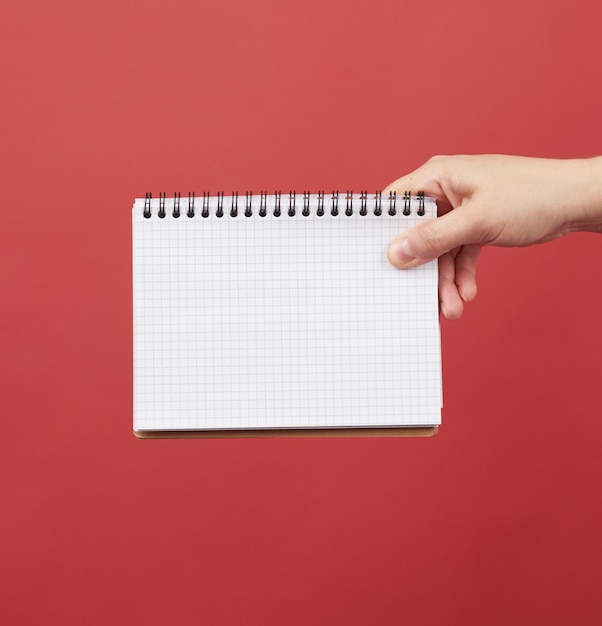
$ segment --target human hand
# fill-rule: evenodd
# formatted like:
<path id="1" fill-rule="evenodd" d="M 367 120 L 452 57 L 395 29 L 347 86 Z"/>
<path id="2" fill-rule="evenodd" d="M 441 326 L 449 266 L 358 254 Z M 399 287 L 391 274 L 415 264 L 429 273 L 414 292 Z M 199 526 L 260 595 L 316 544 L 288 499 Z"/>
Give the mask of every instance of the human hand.
<path id="1" fill-rule="evenodd" d="M 398 268 L 410 268 L 439 257 L 439 296 L 441 311 L 449 320 L 461 317 L 464 303 L 476 297 L 476 262 L 483 245 L 523 246 L 550 241 L 577 230 L 602 231 L 602 158 L 562 160 L 496 155 L 435 157 L 413 172 L 393 182 L 383 192 L 383 197 L 393 190 L 398 194 L 421 191 L 437 200 L 439 217 L 409 229 L 392 242 L 388 250 L 389 261 Z"/>

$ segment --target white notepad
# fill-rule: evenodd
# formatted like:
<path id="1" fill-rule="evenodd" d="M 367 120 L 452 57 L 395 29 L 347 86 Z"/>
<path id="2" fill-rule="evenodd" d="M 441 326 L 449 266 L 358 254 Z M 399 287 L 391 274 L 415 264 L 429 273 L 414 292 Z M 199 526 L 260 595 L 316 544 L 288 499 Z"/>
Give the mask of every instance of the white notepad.
<path id="1" fill-rule="evenodd" d="M 399 270 L 390 265 L 385 254 L 390 241 L 407 228 L 436 216 L 435 201 L 425 197 L 333 196 L 311 195 L 253 196 L 242 197 L 217 195 L 194 199 L 164 198 L 136 199 L 133 209 L 134 416 L 135 433 L 287 429 L 362 429 L 435 426 L 440 424 L 442 397 L 436 261 L 410 270 Z"/>

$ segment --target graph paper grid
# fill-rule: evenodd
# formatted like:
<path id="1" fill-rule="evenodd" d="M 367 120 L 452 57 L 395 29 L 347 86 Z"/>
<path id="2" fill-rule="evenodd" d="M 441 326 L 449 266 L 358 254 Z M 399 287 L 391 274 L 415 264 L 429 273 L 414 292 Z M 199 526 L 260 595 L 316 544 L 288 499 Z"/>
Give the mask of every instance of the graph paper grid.
<path id="1" fill-rule="evenodd" d="M 222 218 L 216 216 L 216 197 L 209 199 L 209 216 L 203 218 L 198 207 L 194 217 L 173 217 L 173 199 L 164 201 L 165 217 L 158 217 L 158 199 L 151 200 L 151 217 L 144 217 L 145 200 L 136 200 L 133 211 L 134 413 L 134 429 L 142 431 L 179 430 L 431 426 L 440 424 L 442 397 L 436 261 L 410 270 L 397 270 L 385 258 L 388 243 L 405 229 L 436 216 L 436 203 L 427 197 L 424 216 L 417 215 L 418 200 L 412 199 L 411 214 L 381 215 L 337 214 L 317 215 L 318 198 L 311 195 L 308 215 L 273 215 L 274 197 L 268 197 L 266 217 L 259 217 L 259 197 L 252 200 L 252 216 L 246 218 L 242 210 L 233 218 L 226 209 Z M 229 208 L 231 198 L 225 198 L 224 207 Z"/>

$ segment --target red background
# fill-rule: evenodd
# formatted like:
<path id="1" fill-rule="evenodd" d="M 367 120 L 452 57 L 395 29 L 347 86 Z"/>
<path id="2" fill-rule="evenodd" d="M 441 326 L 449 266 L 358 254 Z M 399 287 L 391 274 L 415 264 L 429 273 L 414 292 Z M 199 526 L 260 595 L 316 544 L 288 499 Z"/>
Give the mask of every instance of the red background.
<path id="1" fill-rule="evenodd" d="M 366 440 L 138 441 L 132 436 L 131 205 L 144 192 L 381 188 L 436 153 L 500 152 L 555 157 L 591 156 L 602 152 L 601 4 L 594 0 L 421 1 L 261 0 L 254 2 L 97 0 L 52 2 L 3 2 L 0 12 L 2 214 L 0 220 L 1 409 L 0 622 L 8 624 L 413 624 L 600 624 L 601 429 L 599 399 L 602 339 L 600 281 L 601 237 L 582 233 L 545 246 L 521 250 L 487 249 L 479 262 L 480 294 L 459 322 L 442 322 L 445 405 L 441 432 L 431 440 Z"/>

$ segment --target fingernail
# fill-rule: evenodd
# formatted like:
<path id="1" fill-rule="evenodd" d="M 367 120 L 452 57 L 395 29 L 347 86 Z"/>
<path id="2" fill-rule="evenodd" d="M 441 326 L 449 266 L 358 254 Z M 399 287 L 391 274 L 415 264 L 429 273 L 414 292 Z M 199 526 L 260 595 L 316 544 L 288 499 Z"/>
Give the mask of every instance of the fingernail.
<path id="1" fill-rule="evenodd" d="M 402 238 L 393 242 L 390 246 L 388 252 L 389 258 L 393 264 L 398 266 L 407 264 L 415 258 L 411 253 L 409 243 L 406 238 Z"/>

